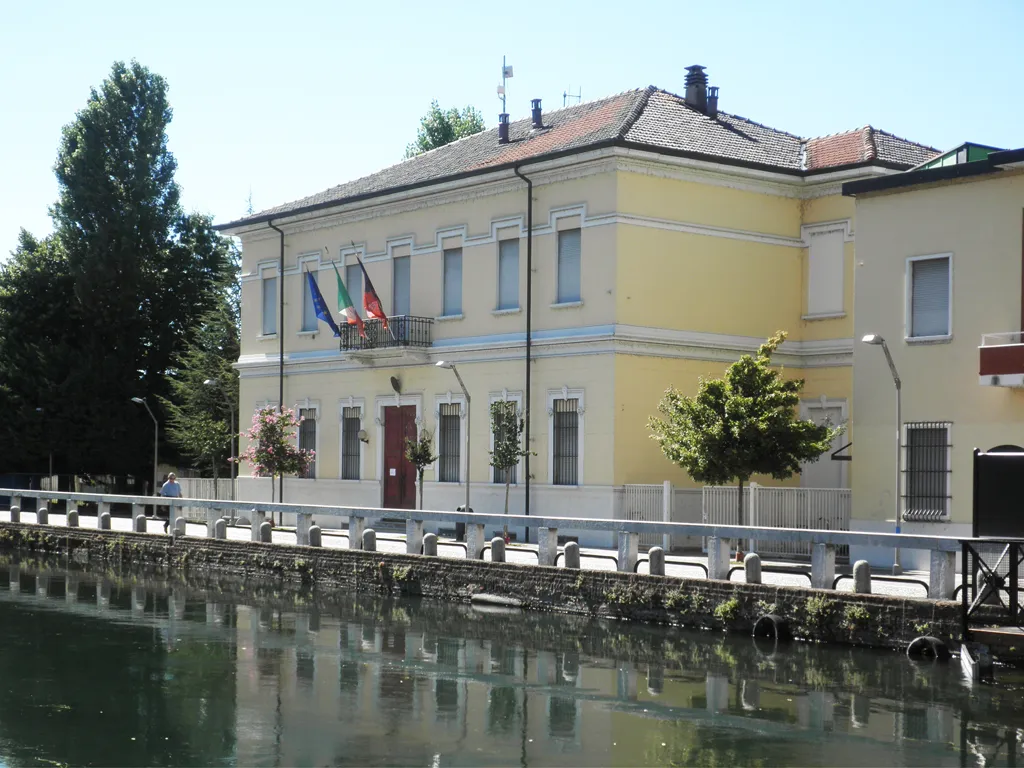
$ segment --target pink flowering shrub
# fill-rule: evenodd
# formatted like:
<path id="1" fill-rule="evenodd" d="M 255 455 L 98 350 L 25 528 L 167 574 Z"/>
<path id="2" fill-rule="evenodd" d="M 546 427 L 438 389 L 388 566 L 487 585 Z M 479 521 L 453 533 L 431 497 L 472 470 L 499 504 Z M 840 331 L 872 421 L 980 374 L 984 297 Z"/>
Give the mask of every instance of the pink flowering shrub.
<path id="1" fill-rule="evenodd" d="M 239 462 L 247 462 L 250 466 L 254 477 L 275 477 L 288 474 L 300 474 L 313 461 L 315 453 L 309 450 L 303 450 L 296 447 L 295 432 L 299 424 L 299 420 L 293 410 L 284 409 L 280 412 L 273 408 L 264 408 L 254 413 L 252 425 L 246 434 L 248 441 L 248 447 L 238 458 Z"/>

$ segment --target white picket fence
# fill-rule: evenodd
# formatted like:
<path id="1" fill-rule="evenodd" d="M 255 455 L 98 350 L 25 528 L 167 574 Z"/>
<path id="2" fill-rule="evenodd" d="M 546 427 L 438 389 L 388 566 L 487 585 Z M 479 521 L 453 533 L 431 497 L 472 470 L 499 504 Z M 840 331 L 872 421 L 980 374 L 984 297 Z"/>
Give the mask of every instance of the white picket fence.
<path id="1" fill-rule="evenodd" d="M 623 504 L 623 518 L 629 520 L 656 522 L 671 522 L 672 483 L 666 482 L 662 484 L 636 484 L 624 485 Z M 669 537 L 658 534 L 642 533 L 639 537 L 638 545 L 642 548 L 648 548 L 654 546 L 663 546 L 666 550 L 670 549 Z"/>
<path id="2" fill-rule="evenodd" d="M 751 526 L 805 529 L 849 530 L 851 513 L 851 493 L 849 489 L 821 489 L 786 487 L 766 487 L 753 483 L 744 490 L 744 505 L 743 524 Z M 702 506 L 703 522 L 713 524 L 737 524 L 737 487 L 707 487 L 703 488 Z M 810 556 L 810 544 L 794 542 L 762 542 L 751 541 L 748 545 L 750 550 L 771 556 Z M 837 548 L 837 557 L 848 556 L 847 547 Z"/>

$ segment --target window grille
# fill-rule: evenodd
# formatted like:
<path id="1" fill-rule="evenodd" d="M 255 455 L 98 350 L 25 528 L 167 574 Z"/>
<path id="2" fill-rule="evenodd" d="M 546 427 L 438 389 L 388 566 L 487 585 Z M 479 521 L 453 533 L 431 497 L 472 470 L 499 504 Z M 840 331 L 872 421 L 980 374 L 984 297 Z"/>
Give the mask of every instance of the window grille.
<path id="1" fill-rule="evenodd" d="M 360 446 L 359 433 L 361 426 L 361 409 L 357 407 L 346 407 L 343 409 L 342 428 L 342 479 L 351 480 L 358 480 L 360 476 Z"/>
<path id="2" fill-rule="evenodd" d="M 459 482 L 460 454 L 460 417 L 461 409 L 458 403 L 440 404 L 439 429 L 439 470 L 438 481 L 443 482 Z"/>
<path id="3" fill-rule="evenodd" d="M 299 442 L 298 447 L 303 450 L 316 451 L 316 431 L 317 427 L 316 416 L 316 410 L 311 408 L 301 408 L 299 412 L 300 423 L 299 428 Z M 316 464 L 315 456 L 313 461 L 308 462 L 300 477 L 308 479 L 316 479 Z"/>
<path id="4" fill-rule="evenodd" d="M 558 233 L 557 303 L 566 303 L 577 302 L 581 300 L 581 229 L 576 229 L 562 231 Z"/>
<path id="5" fill-rule="evenodd" d="M 517 404 L 513 401 L 502 401 L 502 415 L 495 420 L 494 439 L 495 446 L 504 439 L 508 429 L 514 429 L 514 425 L 518 417 L 517 410 Z M 494 483 L 505 484 L 508 480 L 512 484 L 517 484 L 517 466 L 513 466 L 507 470 L 492 466 Z"/>
<path id="6" fill-rule="evenodd" d="M 950 459 L 951 447 L 949 423 L 918 422 L 906 424 L 906 435 L 904 477 L 904 520 L 939 520 L 947 517 L 950 498 Z"/>
<path id="7" fill-rule="evenodd" d="M 553 485 L 578 485 L 578 433 L 579 425 L 578 402 L 576 398 L 554 400 L 553 427 Z"/>

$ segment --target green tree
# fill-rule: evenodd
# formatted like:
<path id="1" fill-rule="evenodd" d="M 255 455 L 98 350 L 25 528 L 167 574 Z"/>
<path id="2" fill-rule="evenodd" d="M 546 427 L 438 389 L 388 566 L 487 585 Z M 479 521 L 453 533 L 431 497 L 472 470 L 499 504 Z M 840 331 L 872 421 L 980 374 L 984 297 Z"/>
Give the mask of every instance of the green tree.
<path id="1" fill-rule="evenodd" d="M 723 379 L 699 380 L 697 395 L 689 398 L 671 386 L 658 406 L 663 418 L 652 417 L 647 424 L 666 457 L 684 469 L 695 481 L 718 485 L 738 480 L 738 524 L 743 526 L 743 486 L 754 474 L 764 474 L 781 481 L 800 471 L 801 463 L 813 460 L 829 449 L 832 441 L 842 429 L 798 419 L 797 408 L 804 380 L 782 378 L 781 371 L 771 368 L 771 357 L 787 336 L 781 330 L 759 347 L 756 356 L 744 355 L 727 369 Z"/>
<path id="2" fill-rule="evenodd" d="M 405 157 L 410 158 L 427 151 L 441 147 L 461 138 L 481 132 L 485 127 L 482 115 L 475 107 L 468 106 L 461 110 L 455 107 L 442 111 L 434 99 L 428 112 L 421 120 L 415 141 L 407 146 Z"/>
<path id="3" fill-rule="evenodd" d="M 55 232 L 45 242 L 23 235 L 13 261 L 0 280 L 0 335 L 15 340 L 0 347 L 0 387 L 14 406 L 12 429 L 39 431 L 36 422 L 23 420 L 22 414 L 39 406 L 60 425 L 57 461 L 67 471 L 150 475 L 149 450 L 152 426 L 145 411 L 129 401 L 139 395 L 154 404 L 172 396 L 166 374 L 185 351 L 200 318 L 217 306 L 232 280 L 232 257 L 226 240 L 218 235 L 207 217 L 183 212 L 174 178 L 176 163 L 167 146 L 167 127 L 171 117 L 165 80 L 137 63 L 118 63 L 63 132 L 55 168 L 60 195 L 51 210 Z M 0 447 L 4 459 L 20 460 L 17 445 Z M 173 452 L 162 447 L 160 455 L 174 460 Z"/>
<path id="4" fill-rule="evenodd" d="M 509 496 L 512 472 L 522 458 L 528 455 L 532 455 L 530 451 L 523 448 L 523 434 L 525 430 L 525 419 L 517 413 L 517 404 L 513 401 L 499 400 L 492 403 L 490 409 L 491 427 L 494 438 L 494 448 L 490 452 L 490 465 L 495 469 L 498 476 L 504 477 L 505 491 L 504 514 L 508 515 Z M 508 529 L 507 523 L 504 527 L 504 534 L 507 539 Z"/>
<path id="5" fill-rule="evenodd" d="M 426 467 L 436 461 L 438 457 L 433 451 L 433 438 L 430 432 L 422 430 L 418 440 L 406 439 L 406 450 L 405 455 L 408 461 L 413 464 L 416 469 L 419 489 L 419 508 L 423 509 L 423 478 Z"/>
<path id="6" fill-rule="evenodd" d="M 254 477 L 271 477 L 272 501 L 275 490 L 273 480 L 284 475 L 301 473 L 315 458 L 315 452 L 296 447 L 296 431 L 299 421 L 294 411 L 287 408 L 279 411 L 274 407 L 265 407 L 254 412 L 251 428 L 247 431 L 248 446 L 237 459 L 249 463 Z"/>

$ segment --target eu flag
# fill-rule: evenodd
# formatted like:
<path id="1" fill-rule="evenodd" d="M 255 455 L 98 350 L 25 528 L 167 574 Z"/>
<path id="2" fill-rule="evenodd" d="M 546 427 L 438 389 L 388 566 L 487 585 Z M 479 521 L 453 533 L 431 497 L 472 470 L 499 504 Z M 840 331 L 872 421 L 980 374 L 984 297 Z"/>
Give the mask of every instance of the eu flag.
<path id="1" fill-rule="evenodd" d="M 307 278 L 316 316 L 320 320 L 326 323 L 333 331 L 335 337 L 340 337 L 340 330 L 330 314 L 324 299 L 312 274 L 307 271 Z"/>

